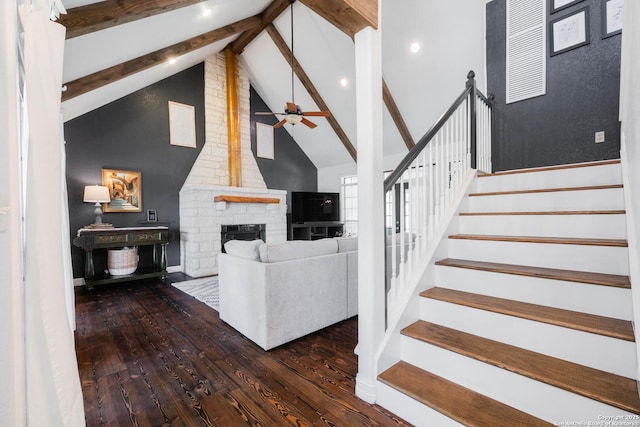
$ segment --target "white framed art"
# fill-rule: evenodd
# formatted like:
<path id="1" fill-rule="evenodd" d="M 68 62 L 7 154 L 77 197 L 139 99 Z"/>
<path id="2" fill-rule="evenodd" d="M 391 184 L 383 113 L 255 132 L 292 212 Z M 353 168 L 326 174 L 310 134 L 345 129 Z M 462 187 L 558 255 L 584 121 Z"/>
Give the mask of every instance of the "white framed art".
<path id="1" fill-rule="evenodd" d="M 265 158 L 270 159 L 274 159 L 274 131 L 273 126 L 267 124 L 256 122 L 256 153 L 257 157 Z"/>
<path id="2" fill-rule="evenodd" d="M 195 108 L 196 107 L 172 101 L 168 101 L 169 117 L 170 144 L 185 147 L 196 148 L 195 117 Z"/>

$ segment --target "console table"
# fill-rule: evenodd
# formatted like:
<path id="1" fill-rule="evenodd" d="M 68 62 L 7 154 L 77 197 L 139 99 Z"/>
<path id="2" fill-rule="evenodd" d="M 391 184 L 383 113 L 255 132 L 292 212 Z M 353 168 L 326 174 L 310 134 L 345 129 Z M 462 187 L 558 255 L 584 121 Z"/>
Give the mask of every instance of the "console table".
<path id="1" fill-rule="evenodd" d="M 77 236 L 73 240 L 74 245 L 81 248 L 85 251 L 85 269 L 84 279 L 90 290 L 94 285 L 159 277 L 163 278 L 167 275 L 166 246 L 172 237 L 167 227 L 159 226 L 157 227 L 136 227 L 101 229 L 78 229 Z M 108 274 L 96 274 L 94 267 L 93 254 L 94 249 L 103 249 L 139 246 L 148 246 L 153 245 L 153 267 L 145 269 L 138 269 L 135 273 L 124 276 L 112 276 Z"/>

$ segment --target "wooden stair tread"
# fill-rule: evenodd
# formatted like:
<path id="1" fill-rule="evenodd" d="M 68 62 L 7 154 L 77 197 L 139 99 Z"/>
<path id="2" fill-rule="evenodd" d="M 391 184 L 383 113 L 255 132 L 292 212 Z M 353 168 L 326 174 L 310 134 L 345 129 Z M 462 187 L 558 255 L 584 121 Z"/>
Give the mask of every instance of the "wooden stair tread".
<path id="1" fill-rule="evenodd" d="M 640 399 L 635 380 L 552 357 L 449 328 L 423 321 L 419 321 L 403 329 L 402 334 L 510 371 L 616 407 L 640 415 Z"/>
<path id="2" fill-rule="evenodd" d="M 610 215 L 625 214 L 626 210 L 596 210 L 594 211 L 532 211 L 490 212 L 461 212 L 459 216 L 496 216 L 519 215 L 590 215 Z"/>
<path id="3" fill-rule="evenodd" d="M 581 238 L 553 237 L 523 236 L 489 235 L 461 234 L 450 235 L 448 239 L 476 240 L 510 242 L 533 243 L 566 244 L 577 245 L 619 247 L 627 247 L 629 243 L 624 239 Z"/>
<path id="4" fill-rule="evenodd" d="M 522 169 L 503 171 L 496 172 L 492 174 L 484 173 L 478 175 L 479 178 L 483 178 L 487 177 L 517 174 L 526 173 L 546 171 L 569 169 L 606 165 L 613 164 L 619 164 L 621 159 L 613 159 L 611 160 L 579 163 L 563 165 L 548 166 L 542 167 Z"/>
<path id="5" fill-rule="evenodd" d="M 437 265 L 486 271 L 508 274 L 557 280 L 614 287 L 629 289 L 632 287 L 628 276 L 598 273 L 567 270 L 498 263 L 466 260 L 448 258 L 436 262 Z"/>
<path id="6" fill-rule="evenodd" d="M 489 192 L 475 193 L 471 193 L 467 196 L 472 197 L 479 197 L 486 196 L 527 194 L 544 193 L 555 192 L 578 191 L 594 190 L 615 189 L 623 188 L 623 184 L 615 184 L 611 185 L 588 186 L 576 187 L 548 188 L 541 189 L 523 190 L 505 191 Z"/>
<path id="7" fill-rule="evenodd" d="M 552 424 L 497 401 L 405 362 L 401 361 L 379 375 L 379 380 L 443 414 L 467 426 L 497 426 L 501 425 L 542 426 L 551 426 Z"/>
<path id="8" fill-rule="evenodd" d="M 545 306 L 483 295 L 443 288 L 436 287 L 420 292 L 420 296 L 441 301 L 516 317 L 577 330 L 629 341 L 635 341 L 632 325 L 630 321 Z"/>

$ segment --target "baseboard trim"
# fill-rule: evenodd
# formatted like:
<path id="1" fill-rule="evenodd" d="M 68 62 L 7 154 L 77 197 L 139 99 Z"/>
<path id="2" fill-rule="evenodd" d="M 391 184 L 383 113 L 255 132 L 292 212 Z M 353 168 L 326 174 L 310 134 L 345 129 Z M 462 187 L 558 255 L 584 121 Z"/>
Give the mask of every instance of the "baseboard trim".
<path id="1" fill-rule="evenodd" d="M 171 266 L 167 267 L 167 272 L 170 273 L 179 273 L 183 272 L 183 268 L 182 265 L 177 265 L 175 266 Z"/>
<path id="2" fill-rule="evenodd" d="M 84 278 L 74 278 L 73 281 L 73 286 L 76 287 L 83 286 L 85 285 L 85 281 Z"/>

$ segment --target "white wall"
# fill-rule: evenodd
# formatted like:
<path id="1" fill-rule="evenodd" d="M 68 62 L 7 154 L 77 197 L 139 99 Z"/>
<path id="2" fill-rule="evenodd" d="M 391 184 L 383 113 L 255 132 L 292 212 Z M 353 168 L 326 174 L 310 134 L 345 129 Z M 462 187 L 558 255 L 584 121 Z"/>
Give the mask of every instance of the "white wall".
<path id="1" fill-rule="evenodd" d="M 468 70 L 475 70 L 478 88 L 486 94 L 485 35 L 485 2 L 476 0 L 451 0 L 446 2 L 435 0 L 403 0 L 401 6 L 392 1 L 382 2 L 382 58 L 383 76 L 414 140 L 418 141 L 464 89 Z M 407 151 L 400 139 L 399 133 L 385 111 L 384 128 L 385 159 L 384 170 L 392 170 Z M 342 165 L 318 169 L 318 191 L 338 191 L 340 187 L 340 176 L 357 173 L 355 162 Z M 409 47 L 415 40 L 422 45 L 417 55 L 410 52 Z"/>

